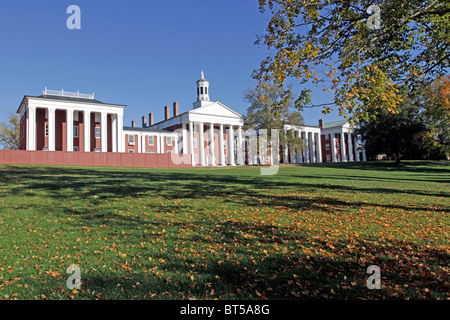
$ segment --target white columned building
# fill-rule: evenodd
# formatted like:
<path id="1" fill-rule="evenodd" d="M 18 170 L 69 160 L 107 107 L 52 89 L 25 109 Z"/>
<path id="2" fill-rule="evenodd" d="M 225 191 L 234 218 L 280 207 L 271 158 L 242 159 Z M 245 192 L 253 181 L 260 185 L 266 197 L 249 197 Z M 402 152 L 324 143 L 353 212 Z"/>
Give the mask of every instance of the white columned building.
<path id="1" fill-rule="evenodd" d="M 211 166 L 273 164 L 282 156 L 284 163 L 295 164 L 346 161 L 366 161 L 364 144 L 355 133 L 355 129 L 346 121 L 338 121 L 325 124 L 320 119 L 319 126 L 304 125 L 300 126 L 287 125 L 279 130 L 293 133 L 298 140 L 292 146 L 287 144 L 275 150 L 279 145 L 279 140 L 268 141 L 267 130 L 250 129 L 243 132 L 244 119 L 242 115 L 220 102 L 211 100 L 209 82 L 202 71 L 200 79 L 196 83 L 196 101 L 185 111 L 180 113 L 178 102 L 173 103 L 172 115 L 168 106 L 164 106 L 164 120 L 154 123 L 153 113 L 149 113 L 149 122 L 144 115 L 141 127 L 136 126 L 136 122 L 132 121 L 130 126 L 124 126 L 124 110 L 127 105 L 104 103 L 95 99 L 93 94 L 74 93 L 65 91 L 44 90 L 41 96 L 24 96 L 19 108 L 21 130 L 20 149 L 34 151 L 95 152 L 128 153 L 190 154 L 193 166 Z"/>
<path id="2" fill-rule="evenodd" d="M 343 120 L 324 124 L 322 120 L 318 123 L 321 128 L 321 134 L 325 143 L 321 151 L 325 154 L 324 158 L 326 162 L 358 161 L 362 160 L 366 161 L 365 151 L 355 132 L 355 129 L 347 120 Z"/>
<path id="3" fill-rule="evenodd" d="M 205 79 L 203 71 L 200 80 L 197 81 L 197 99 L 193 104 L 192 109 L 182 113 L 178 113 L 178 109 L 174 108 L 174 113 L 162 121 L 160 121 L 148 127 L 157 130 L 170 130 L 182 137 L 189 136 L 189 153 L 193 155 L 193 159 L 197 158 L 197 165 L 206 166 L 215 166 L 236 165 L 236 154 L 239 162 L 239 154 L 244 154 L 244 143 L 238 141 L 244 141 L 239 137 L 244 123 L 244 117 L 219 101 L 210 101 L 209 81 Z M 183 133 L 185 126 L 184 124 L 189 124 L 188 133 Z M 203 130 L 206 124 L 208 130 Z M 205 141 L 209 144 L 205 146 Z M 209 150 L 207 154 L 205 148 Z M 237 143 L 233 142 L 236 138 Z"/>
<path id="4" fill-rule="evenodd" d="M 26 129 L 26 134 L 22 138 L 22 149 L 38 151 L 62 151 L 71 152 L 76 151 L 89 152 L 94 151 L 98 148 L 105 152 L 112 151 L 112 144 L 108 146 L 108 141 L 120 141 L 120 126 L 124 123 L 117 123 L 118 132 L 113 132 L 107 128 L 111 127 L 112 114 L 119 119 L 123 116 L 125 105 L 109 104 L 95 100 L 94 94 L 82 94 L 78 92 L 58 91 L 45 89 L 41 96 L 25 96 L 22 101 L 17 111 L 21 118 L 21 122 Z M 91 132 L 101 130 L 105 142 L 100 141 L 96 136 L 92 136 Z M 92 114 L 102 114 L 101 121 L 92 121 Z"/>

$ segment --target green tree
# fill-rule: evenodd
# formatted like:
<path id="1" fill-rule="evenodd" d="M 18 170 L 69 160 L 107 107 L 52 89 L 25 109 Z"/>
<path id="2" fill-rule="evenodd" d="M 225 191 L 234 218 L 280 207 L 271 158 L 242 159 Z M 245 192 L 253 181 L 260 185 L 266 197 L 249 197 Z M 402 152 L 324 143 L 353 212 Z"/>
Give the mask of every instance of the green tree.
<path id="1" fill-rule="evenodd" d="M 18 150 L 20 146 L 20 130 L 19 115 L 10 113 L 7 122 L 0 122 L 0 142 L 4 149 L 11 150 Z"/>
<path id="2" fill-rule="evenodd" d="M 428 131 L 421 136 L 424 148 L 428 151 L 429 154 L 434 154 L 437 156 L 446 156 L 450 154 L 450 76 L 445 77 L 439 77 L 423 92 L 421 101 L 423 109 L 423 118 Z"/>
<path id="3" fill-rule="evenodd" d="M 340 115 L 354 119 L 366 119 L 372 114 L 377 114 L 378 109 L 384 109 L 392 113 L 402 102 L 402 93 L 397 89 L 406 85 L 413 91 L 433 81 L 437 74 L 441 76 L 450 65 L 450 0 L 352 0 L 348 1 L 336 0 L 259 0 L 260 11 L 269 15 L 270 20 L 264 35 L 258 37 L 256 44 L 265 46 L 269 53 L 253 76 L 261 82 L 273 81 L 276 85 L 281 85 L 291 78 L 304 87 L 296 97 L 295 105 L 300 110 L 311 103 L 311 86 L 322 87 L 326 91 L 334 92 L 334 100 L 322 106 L 327 114 L 334 106 L 338 108 Z M 380 26 L 375 28 L 369 24 L 379 12 Z"/>
<path id="4" fill-rule="evenodd" d="M 395 158 L 397 164 L 400 163 L 400 159 L 408 159 L 421 158 L 421 154 L 419 146 L 419 141 L 418 137 L 427 131 L 421 116 L 420 107 L 414 104 L 410 98 L 405 98 L 404 101 L 397 107 L 395 112 L 393 113 L 385 109 L 381 109 L 377 110 L 376 114 L 368 119 L 360 121 L 360 128 L 357 130 L 365 144 L 366 153 L 370 156 L 384 153 L 390 158 Z M 407 97 L 406 92 L 408 90 L 403 90 L 405 96 Z"/>
<path id="5" fill-rule="evenodd" d="M 292 130 L 285 130 L 286 126 L 301 126 L 303 123 L 303 118 L 300 112 L 293 107 L 292 96 L 286 95 L 286 91 L 278 86 L 270 84 L 259 84 L 256 88 L 248 89 L 244 94 L 244 100 L 250 104 L 245 117 L 245 129 L 256 129 L 254 130 L 267 129 L 268 140 L 270 141 L 271 137 L 271 129 L 279 129 L 279 142 L 281 149 L 287 145 L 292 148 L 298 149 L 302 147 L 302 142 L 300 138 L 295 136 Z"/>

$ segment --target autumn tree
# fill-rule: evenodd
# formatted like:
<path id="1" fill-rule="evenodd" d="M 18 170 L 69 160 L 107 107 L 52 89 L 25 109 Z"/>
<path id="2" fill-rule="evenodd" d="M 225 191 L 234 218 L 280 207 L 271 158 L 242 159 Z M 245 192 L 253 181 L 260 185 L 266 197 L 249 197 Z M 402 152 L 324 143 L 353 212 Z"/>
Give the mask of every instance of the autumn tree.
<path id="1" fill-rule="evenodd" d="M 20 146 L 20 130 L 19 115 L 10 113 L 7 122 L 0 122 L 0 142 L 4 149 L 11 150 L 18 150 Z"/>
<path id="2" fill-rule="evenodd" d="M 419 106 L 413 103 L 412 99 L 407 96 L 407 89 L 403 89 L 403 100 L 393 113 L 385 109 L 377 109 L 375 116 L 369 119 L 360 121 L 360 127 L 357 131 L 365 142 L 365 149 L 367 154 L 372 156 L 385 153 L 388 157 L 395 159 L 397 164 L 403 159 L 410 159 L 421 158 L 421 154 L 418 137 L 424 132 L 426 132 L 426 128 L 421 115 L 421 110 Z"/>
<path id="3" fill-rule="evenodd" d="M 446 0 L 352 0 L 348 1 L 334 0 L 259 0 L 260 11 L 269 15 L 270 19 L 265 34 L 258 37 L 255 44 L 265 46 L 268 50 L 268 55 L 261 63 L 259 69 L 254 71 L 254 77 L 262 82 L 272 81 L 280 86 L 290 79 L 302 86 L 300 93 L 295 95 L 295 106 L 300 110 L 306 106 L 318 106 L 312 104 L 311 87 L 314 86 L 334 94 L 334 101 L 322 105 L 324 114 L 336 107 L 340 114 L 351 119 L 367 119 L 381 109 L 391 112 L 402 102 L 403 96 L 398 89 L 406 85 L 412 91 L 432 82 L 436 75 L 442 75 L 450 65 L 450 2 Z"/>
<path id="4" fill-rule="evenodd" d="M 421 135 L 424 146 L 428 150 L 430 154 L 435 153 L 449 156 L 450 152 L 450 76 L 445 77 L 438 77 L 422 94 L 423 119 L 428 130 Z"/>
<path id="5" fill-rule="evenodd" d="M 279 136 L 279 144 L 283 149 L 287 144 L 292 148 L 298 149 L 302 147 L 302 142 L 300 138 L 295 136 L 293 132 L 285 129 L 287 125 L 294 126 L 301 126 L 303 123 L 303 118 L 299 111 L 295 110 L 291 96 L 286 96 L 286 90 L 272 84 L 265 83 L 256 86 L 256 88 L 248 89 L 244 94 L 244 100 L 250 104 L 244 121 L 246 130 L 251 129 L 259 130 L 263 129 L 267 129 L 267 137 L 270 142 L 271 138 L 271 130 L 274 129 L 278 130 Z M 279 112 L 274 112 L 275 107 Z"/>

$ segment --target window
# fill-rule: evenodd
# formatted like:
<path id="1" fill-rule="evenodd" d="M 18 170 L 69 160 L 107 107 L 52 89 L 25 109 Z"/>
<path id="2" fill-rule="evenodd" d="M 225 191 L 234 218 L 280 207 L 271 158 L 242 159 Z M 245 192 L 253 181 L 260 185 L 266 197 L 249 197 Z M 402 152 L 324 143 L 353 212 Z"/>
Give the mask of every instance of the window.
<path id="1" fill-rule="evenodd" d="M 74 138 L 78 138 L 79 136 L 79 128 L 78 126 L 74 126 L 73 129 L 73 136 Z"/>
<path id="2" fill-rule="evenodd" d="M 203 94 L 203 87 L 201 87 L 200 90 L 201 90 L 201 94 Z"/>
<path id="3" fill-rule="evenodd" d="M 135 145 L 135 136 L 133 135 L 128 135 L 128 145 Z"/>
<path id="4" fill-rule="evenodd" d="M 339 149 L 340 149 L 340 144 L 338 141 L 336 144 L 336 148 Z"/>
<path id="5" fill-rule="evenodd" d="M 135 150 L 131 149 L 129 149 L 128 152 L 131 153 L 135 153 Z"/>
<path id="6" fill-rule="evenodd" d="M 193 148 L 197 148 L 197 138 L 193 138 Z"/>
<path id="7" fill-rule="evenodd" d="M 172 146 L 172 137 L 167 137 L 167 146 Z"/>
<path id="8" fill-rule="evenodd" d="M 45 124 L 45 136 L 48 136 L 48 124 Z"/>
<path id="9" fill-rule="evenodd" d="M 207 87 L 205 87 L 205 94 L 207 94 Z"/>
<path id="10" fill-rule="evenodd" d="M 167 154 L 172 154 L 172 151 L 169 150 L 168 152 L 167 150 Z"/>
<path id="11" fill-rule="evenodd" d="M 198 162 L 198 155 L 196 154 L 194 154 L 193 157 L 194 160 L 193 160 L 195 164 Z"/>
<path id="12" fill-rule="evenodd" d="M 331 155 L 329 154 L 326 155 L 326 160 L 327 162 L 331 162 Z"/>
<path id="13" fill-rule="evenodd" d="M 154 146 L 154 136 L 148 136 L 148 146 Z"/>
<path id="14" fill-rule="evenodd" d="M 99 127 L 95 127 L 95 137 L 96 139 L 100 139 L 101 137 L 101 128 Z"/>
<path id="15" fill-rule="evenodd" d="M 329 140 L 330 139 L 330 135 L 328 134 L 325 135 L 325 140 Z"/>
<path id="16" fill-rule="evenodd" d="M 153 154 L 156 152 L 153 150 L 147 150 L 147 153 Z"/>
<path id="17" fill-rule="evenodd" d="M 326 150 L 330 150 L 330 144 L 326 144 Z"/>
<path id="18" fill-rule="evenodd" d="M 73 151 L 78 152 L 79 151 L 79 147 L 78 146 L 74 146 L 73 149 Z"/>
<path id="19" fill-rule="evenodd" d="M 337 161 L 341 161 L 341 157 L 339 153 L 337 156 Z"/>

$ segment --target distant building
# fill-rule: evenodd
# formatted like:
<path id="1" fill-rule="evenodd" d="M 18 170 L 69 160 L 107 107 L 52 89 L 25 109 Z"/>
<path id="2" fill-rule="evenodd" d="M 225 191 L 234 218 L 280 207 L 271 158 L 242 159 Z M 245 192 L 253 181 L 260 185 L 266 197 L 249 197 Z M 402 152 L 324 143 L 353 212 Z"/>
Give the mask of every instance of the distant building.
<path id="1" fill-rule="evenodd" d="M 164 120 L 155 123 L 153 113 L 142 117 L 142 124 L 139 128 L 133 120 L 130 126 L 124 126 L 123 121 L 125 105 L 104 103 L 95 99 L 93 94 L 85 94 L 62 91 L 45 90 L 41 96 L 25 96 L 16 112 L 20 115 L 20 149 L 32 151 L 99 152 L 124 153 L 187 154 L 192 156 L 192 164 L 203 166 L 221 166 L 241 164 L 272 164 L 273 157 L 258 160 L 248 157 L 249 145 L 249 132 L 243 132 L 244 117 L 219 101 L 210 101 L 209 83 L 201 72 L 201 77 L 197 82 L 197 99 L 193 104 L 193 109 L 179 114 L 179 103 L 174 101 L 172 108 L 164 106 Z M 286 146 L 280 148 L 282 163 L 309 163 L 365 160 L 364 146 L 355 135 L 353 130 L 346 121 L 341 121 L 325 124 L 320 120 L 319 126 L 306 126 L 298 127 L 288 126 L 283 130 L 292 130 L 305 141 L 302 150 L 291 150 Z"/>

